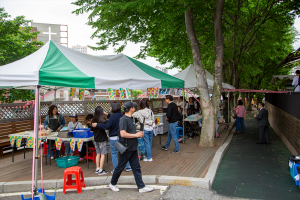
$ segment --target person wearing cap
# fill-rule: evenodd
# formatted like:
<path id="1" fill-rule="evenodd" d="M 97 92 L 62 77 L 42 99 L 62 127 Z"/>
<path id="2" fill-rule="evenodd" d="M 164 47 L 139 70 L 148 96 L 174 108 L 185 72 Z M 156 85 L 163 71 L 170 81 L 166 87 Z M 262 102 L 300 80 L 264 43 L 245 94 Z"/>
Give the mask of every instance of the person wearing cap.
<path id="1" fill-rule="evenodd" d="M 144 137 L 144 133 L 141 131 L 137 133 L 136 128 L 132 115 L 135 111 L 135 108 L 137 104 L 129 101 L 129 102 L 124 103 L 123 108 L 124 106 L 125 115 L 120 118 L 119 125 L 119 142 L 128 148 L 123 154 L 120 154 L 119 159 L 118 165 L 114 171 L 109 187 L 111 190 L 116 192 L 120 190 L 117 186 L 117 183 L 120 176 L 128 161 L 130 163 L 134 176 L 136 183 L 140 193 L 151 192 L 154 188 L 146 187 L 142 179 L 141 169 L 138 156 L 138 138 Z"/>
<path id="2" fill-rule="evenodd" d="M 75 113 L 73 113 L 73 114 L 69 116 L 71 120 L 68 125 L 68 130 L 70 131 L 74 129 L 76 129 L 83 128 L 82 124 L 79 122 L 78 121 L 78 115 Z M 70 143 L 69 141 L 65 143 L 66 145 L 65 152 L 65 156 L 68 156 L 66 155 L 71 154 L 73 157 L 74 151 L 72 150 L 70 150 Z M 77 144 L 76 147 L 77 149 Z"/>
<path id="3" fill-rule="evenodd" d="M 295 92 L 300 92 L 300 70 L 296 70 L 295 74 L 297 75 L 293 78 L 293 82 L 292 85 L 295 86 L 294 91 Z"/>

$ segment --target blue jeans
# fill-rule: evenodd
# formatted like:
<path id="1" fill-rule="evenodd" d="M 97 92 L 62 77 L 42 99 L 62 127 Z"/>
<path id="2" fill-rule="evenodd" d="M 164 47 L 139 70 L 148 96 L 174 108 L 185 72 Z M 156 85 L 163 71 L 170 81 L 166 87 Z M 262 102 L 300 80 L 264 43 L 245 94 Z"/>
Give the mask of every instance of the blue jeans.
<path id="1" fill-rule="evenodd" d="M 110 144 L 111 154 L 113 166 L 114 170 L 115 170 L 118 165 L 118 150 L 115 148 L 114 143 L 119 140 L 110 140 Z M 125 168 L 130 168 L 129 163 L 128 161 Z"/>
<path id="2" fill-rule="evenodd" d="M 240 117 L 237 117 L 236 120 L 236 131 L 240 131 L 240 123 L 241 125 L 241 131 L 244 132 L 245 131 L 244 118 Z"/>
<path id="3" fill-rule="evenodd" d="M 153 131 L 148 131 L 144 130 L 144 134 L 145 150 L 146 150 L 145 153 L 146 158 L 148 159 L 152 158 L 152 156 L 151 151 L 152 147 Z"/>
<path id="4" fill-rule="evenodd" d="M 66 142 L 65 154 L 74 154 L 74 152 L 72 149 L 71 151 L 70 142 Z M 75 142 L 75 150 L 77 150 L 78 149 L 77 142 Z"/>
<path id="5" fill-rule="evenodd" d="M 174 140 L 175 146 L 175 150 L 178 151 L 179 151 L 179 144 L 176 132 L 176 127 L 178 124 L 178 122 L 174 122 L 176 123 L 170 123 L 169 125 L 168 138 L 166 143 L 165 144 L 165 145 L 166 150 L 169 146 L 172 138 Z"/>
<path id="6" fill-rule="evenodd" d="M 58 150 L 56 150 L 56 154 L 58 158 L 60 155 L 60 151 Z M 47 153 L 49 159 L 50 157 L 50 150 L 49 152 L 47 147 Z M 54 152 L 52 149 L 51 153 L 51 157 L 54 157 Z M 51 143 L 51 146 L 53 146 L 53 140 Z M 49 146 L 50 142 L 49 144 L 48 142 L 48 148 Z M 55 145 L 55 142 L 54 143 Z M 51 150 L 51 147 L 50 148 Z"/>

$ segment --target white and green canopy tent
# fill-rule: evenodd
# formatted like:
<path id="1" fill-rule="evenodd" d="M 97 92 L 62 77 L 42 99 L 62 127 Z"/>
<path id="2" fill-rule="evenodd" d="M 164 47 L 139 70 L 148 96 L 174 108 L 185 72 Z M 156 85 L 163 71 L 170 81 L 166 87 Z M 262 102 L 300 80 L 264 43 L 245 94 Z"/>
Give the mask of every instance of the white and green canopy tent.
<path id="1" fill-rule="evenodd" d="M 116 89 L 122 88 L 137 89 L 143 89 L 156 87 L 163 88 L 184 88 L 184 81 L 157 70 L 143 63 L 122 54 L 105 56 L 93 56 L 81 53 L 51 41 L 49 41 L 36 52 L 22 59 L 6 65 L 0 66 L 0 88 L 30 89 L 35 89 L 36 98 L 35 105 L 35 141 L 38 137 L 39 104 L 39 100 L 38 96 L 40 87 L 45 87 L 51 89 L 62 87 L 101 89 L 111 88 Z M 34 142 L 36 147 L 34 152 L 35 156 L 35 195 L 42 195 L 37 193 L 37 185 L 38 153 L 37 151 L 38 143 Z"/>
<path id="2" fill-rule="evenodd" d="M 187 67 L 187 68 L 173 76 L 175 77 L 185 81 L 185 84 L 184 88 L 196 88 L 197 86 L 197 81 L 195 72 L 194 67 L 195 66 L 191 65 Z M 208 87 L 209 89 L 213 89 L 214 81 L 214 76 L 211 74 L 206 70 L 205 69 L 206 74 Z M 235 87 L 231 86 L 232 85 L 226 83 L 222 83 L 222 88 L 231 89 L 235 89 Z"/>
<path id="3" fill-rule="evenodd" d="M 123 54 L 103 56 L 94 56 L 81 53 L 51 41 L 34 53 L 22 59 L 0 67 L 0 86 L 29 89 L 33 86 L 39 85 L 53 87 L 68 87 L 79 88 L 102 89 L 111 88 L 116 89 L 122 88 L 137 89 L 145 89 L 154 87 L 165 88 L 184 88 L 184 81 L 171 76 Z"/>

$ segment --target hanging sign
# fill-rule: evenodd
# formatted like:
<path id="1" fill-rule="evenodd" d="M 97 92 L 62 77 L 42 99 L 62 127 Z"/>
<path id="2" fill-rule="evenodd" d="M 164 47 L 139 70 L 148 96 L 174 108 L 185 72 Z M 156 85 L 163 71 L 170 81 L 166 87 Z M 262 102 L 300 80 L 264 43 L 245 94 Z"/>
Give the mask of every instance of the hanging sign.
<path id="1" fill-rule="evenodd" d="M 120 88 L 120 96 L 123 101 L 124 99 L 124 93 L 123 88 Z"/>
<path id="2" fill-rule="evenodd" d="M 10 145 L 13 146 L 14 146 L 15 141 L 16 137 L 17 136 L 10 136 Z"/>
<path id="3" fill-rule="evenodd" d="M 62 145 L 62 139 L 59 138 L 55 138 L 55 140 L 56 150 L 60 150 Z"/>
<path id="4" fill-rule="evenodd" d="M 29 148 L 33 148 L 34 142 L 34 138 L 31 136 L 27 136 L 26 147 Z"/>
<path id="5" fill-rule="evenodd" d="M 116 94 L 115 97 L 120 97 L 120 91 L 118 90 L 116 90 Z"/>
<path id="6" fill-rule="evenodd" d="M 79 139 L 77 139 L 77 143 L 78 151 L 81 152 L 83 144 L 83 140 Z"/>
<path id="7" fill-rule="evenodd" d="M 107 88 L 107 89 L 109 96 L 110 101 L 111 100 L 115 100 L 113 92 L 113 89 L 111 88 Z"/>
<path id="8" fill-rule="evenodd" d="M 22 136 L 17 136 L 16 139 L 16 147 L 20 147 L 21 146 Z"/>
<path id="9" fill-rule="evenodd" d="M 75 144 L 75 140 L 74 139 L 70 139 L 70 144 L 71 150 L 75 151 L 75 146 L 76 148 Z"/>
<path id="10" fill-rule="evenodd" d="M 129 99 L 130 95 L 130 91 L 129 88 L 126 88 L 127 99 Z"/>
<path id="11" fill-rule="evenodd" d="M 38 149 L 40 149 L 41 139 L 41 137 L 39 137 L 38 140 Z"/>
<path id="12" fill-rule="evenodd" d="M 76 88 L 70 88 L 70 95 L 72 98 L 75 94 Z"/>
<path id="13" fill-rule="evenodd" d="M 84 96 L 84 89 L 83 88 L 79 88 L 79 100 L 82 100 Z"/>

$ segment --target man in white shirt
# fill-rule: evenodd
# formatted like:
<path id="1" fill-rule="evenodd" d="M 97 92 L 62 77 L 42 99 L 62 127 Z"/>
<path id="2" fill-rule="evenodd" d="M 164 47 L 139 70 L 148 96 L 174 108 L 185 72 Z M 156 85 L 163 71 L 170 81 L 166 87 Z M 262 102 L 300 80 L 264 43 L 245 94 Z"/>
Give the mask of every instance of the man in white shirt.
<path id="1" fill-rule="evenodd" d="M 292 85 L 295 86 L 294 91 L 295 92 L 300 92 L 300 70 L 296 70 L 296 75 L 293 79 L 293 81 Z"/>
<path id="2" fill-rule="evenodd" d="M 182 110 L 183 108 L 183 96 L 180 96 L 179 100 L 177 104 L 177 106 L 180 106 Z"/>

